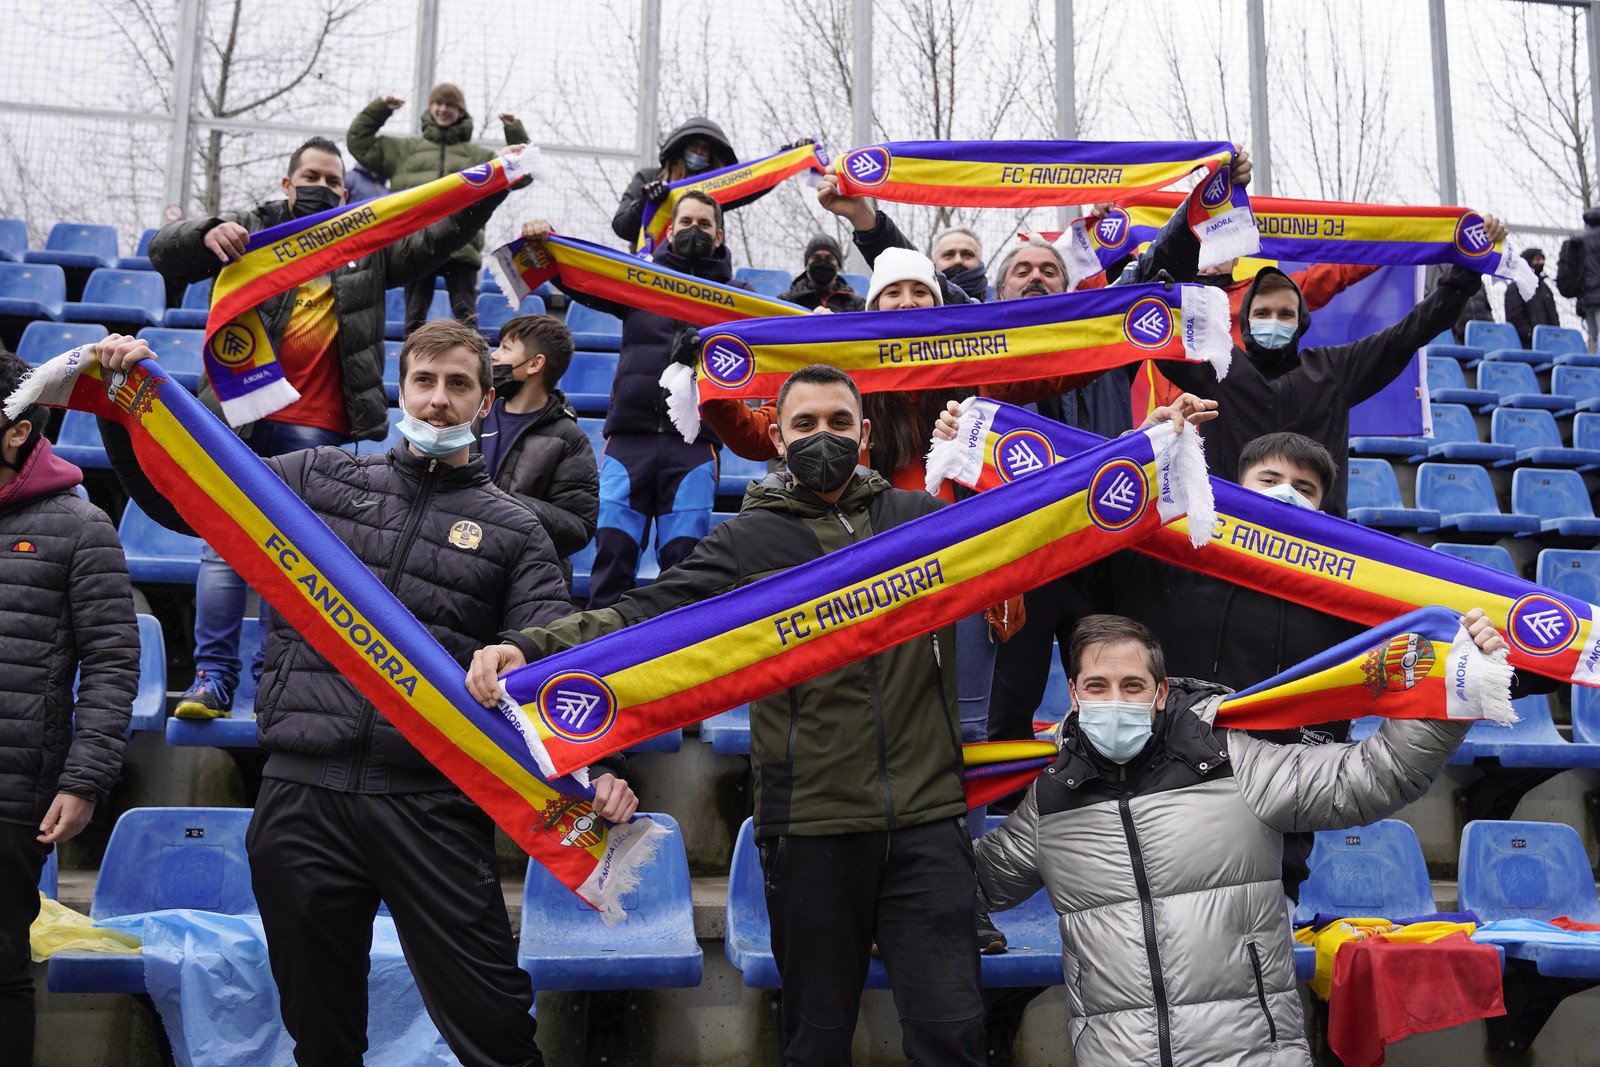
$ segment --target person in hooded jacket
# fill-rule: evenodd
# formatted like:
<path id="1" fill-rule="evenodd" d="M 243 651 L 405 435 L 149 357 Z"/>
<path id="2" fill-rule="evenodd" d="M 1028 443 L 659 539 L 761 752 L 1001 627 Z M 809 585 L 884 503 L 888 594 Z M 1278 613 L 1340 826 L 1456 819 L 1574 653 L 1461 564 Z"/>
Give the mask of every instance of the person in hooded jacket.
<path id="1" fill-rule="evenodd" d="M 83 472 L 55 455 L 43 432 L 49 409 L 34 405 L 10 420 L 0 414 L 0 1064 L 22 1067 L 33 1063 L 35 1020 L 29 929 L 39 910 L 38 881 L 51 849 L 81 832 L 119 777 L 132 704 L 138 687 L 140 644 L 129 575 L 115 527 L 104 512 L 76 494 Z M 30 368 L 20 359 L 0 348 L 0 404 L 10 397 Z"/>
<path id="2" fill-rule="evenodd" d="M 694 327 L 653 312 L 621 305 L 567 288 L 555 280 L 571 300 L 622 319 L 620 354 L 603 431 L 607 439 L 600 470 L 600 503 L 589 602 L 591 608 L 609 607 L 633 587 L 639 557 L 655 525 L 659 566 L 663 572 L 687 557 L 697 541 L 709 532 L 717 480 L 717 437 L 706 427 L 691 444 L 685 441 L 668 416 L 666 393 L 659 381 L 683 335 L 694 336 Z M 722 207 L 708 195 L 692 189 L 679 197 L 663 246 L 655 251 L 651 260 L 664 267 L 725 285 L 751 288 L 733 278 L 730 254 L 724 239 Z M 524 225 L 523 236 L 541 242 L 551 231 L 549 221 L 538 218 Z"/>
<path id="3" fill-rule="evenodd" d="M 1534 327 L 1541 325 L 1560 326 L 1560 318 L 1553 294 L 1544 277 L 1545 257 L 1542 249 L 1531 247 L 1523 250 L 1520 254 L 1533 270 L 1538 283 L 1533 296 L 1524 301 L 1517 286 L 1513 284 L 1506 287 L 1504 305 L 1506 321 L 1516 328 L 1523 348 L 1532 348 Z"/>
<path id="4" fill-rule="evenodd" d="M 1581 235 L 1565 240 L 1558 254 L 1556 289 L 1564 296 L 1575 299 L 1577 313 L 1585 319 L 1591 350 L 1600 350 L 1600 206 L 1584 210 L 1582 217 L 1585 229 Z"/>
<path id="5" fill-rule="evenodd" d="M 808 241 L 803 256 L 804 270 L 793 279 L 791 287 L 780 295 L 781 299 L 812 310 L 824 308 L 831 312 L 850 312 L 864 310 L 865 298 L 855 292 L 840 272 L 843 262 L 843 252 L 836 240 L 820 232 Z"/>
<path id="6" fill-rule="evenodd" d="M 462 90 L 450 83 L 440 83 L 431 89 L 427 107 L 421 118 L 421 137 L 381 136 L 378 131 L 405 100 L 392 95 L 373 100 L 352 122 L 346 135 L 350 152 L 362 166 L 387 181 L 389 190 L 396 193 L 494 159 L 495 150 L 472 142 L 475 121 L 468 111 Z M 436 276 L 444 278 L 453 317 L 462 322 L 471 322 L 475 314 L 484 235 L 481 228 L 437 270 L 419 274 L 405 284 L 405 334 L 409 334 L 426 320 L 433 298 Z M 512 114 L 499 114 L 508 145 L 528 142 L 527 130 Z"/>

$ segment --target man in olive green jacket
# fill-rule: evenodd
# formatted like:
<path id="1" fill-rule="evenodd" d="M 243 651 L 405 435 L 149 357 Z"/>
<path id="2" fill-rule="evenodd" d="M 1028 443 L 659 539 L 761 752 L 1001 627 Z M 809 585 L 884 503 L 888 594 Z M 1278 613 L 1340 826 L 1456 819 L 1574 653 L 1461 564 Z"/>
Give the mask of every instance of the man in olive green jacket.
<path id="1" fill-rule="evenodd" d="M 420 137 L 381 136 L 378 131 L 404 100 L 393 95 L 373 100 L 352 122 L 346 136 L 351 155 L 364 167 L 388 180 L 391 192 L 408 189 L 493 159 L 495 150 L 471 142 L 474 125 L 459 87 L 443 82 L 432 89 L 428 106 L 422 117 Z M 481 230 L 436 272 L 445 279 L 453 316 L 464 323 L 475 313 L 484 236 Z M 406 285 L 405 335 L 409 334 L 426 320 L 435 288 L 435 274 L 417 277 Z M 499 114 L 508 144 L 527 143 L 526 129 L 512 114 Z"/>
<path id="2" fill-rule="evenodd" d="M 846 1064 L 874 940 L 888 971 L 902 1023 L 904 1054 L 917 1065 L 983 1065 L 984 1029 L 979 980 L 972 844 L 963 820 L 966 811 L 955 692 L 954 626 L 922 635 L 751 704 L 751 752 L 756 778 L 755 825 L 765 879 L 773 949 L 782 979 L 786 1064 Z M 749 487 L 740 515 L 715 527 L 682 563 L 605 609 L 572 615 L 545 628 L 513 632 L 477 653 L 467 679 L 474 696 L 494 707 L 498 673 L 823 556 L 936 510 L 943 502 L 925 492 L 894 489 L 874 471 L 857 466 L 871 429 L 850 376 L 835 368 L 816 365 L 794 372 L 777 396 L 778 423 L 769 430 L 788 467 Z"/>

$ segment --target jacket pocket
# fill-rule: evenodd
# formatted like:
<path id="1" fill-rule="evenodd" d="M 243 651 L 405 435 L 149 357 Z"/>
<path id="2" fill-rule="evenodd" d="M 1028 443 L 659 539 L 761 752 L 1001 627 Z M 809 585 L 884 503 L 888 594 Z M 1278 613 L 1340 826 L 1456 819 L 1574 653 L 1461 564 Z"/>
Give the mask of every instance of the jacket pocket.
<path id="1" fill-rule="evenodd" d="M 1276 1044 L 1278 1039 L 1275 1021 L 1270 1011 L 1264 987 L 1263 970 L 1257 943 L 1253 940 L 1247 942 L 1247 949 L 1250 959 L 1258 1001 L 1268 1027 L 1270 1043 Z"/>
<path id="2" fill-rule="evenodd" d="M 762 762 L 759 766 L 760 786 L 760 806 L 758 822 L 764 827 L 781 828 L 786 831 L 790 822 L 793 801 L 794 783 L 794 760 Z"/>
<path id="3" fill-rule="evenodd" d="M 787 855 L 787 835 L 760 839 L 757 843 L 758 854 L 764 879 L 764 887 L 769 893 L 774 891 Z"/>

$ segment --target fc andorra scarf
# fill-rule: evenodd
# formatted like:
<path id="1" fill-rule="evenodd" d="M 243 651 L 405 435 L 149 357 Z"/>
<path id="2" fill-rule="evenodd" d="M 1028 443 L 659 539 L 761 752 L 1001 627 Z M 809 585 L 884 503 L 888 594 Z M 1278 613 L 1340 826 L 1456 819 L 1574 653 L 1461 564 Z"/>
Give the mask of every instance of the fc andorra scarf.
<path id="1" fill-rule="evenodd" d="M 52 359 L 30 375 L 7 402 L 12 416 L 33 403 L 77 409 L 114 420 L 127 429 L 142 467 L 188 522 L 423 754 L 492 817 L 523 849 L 612 923 L 625 917 L 619 896 L 637 885 L 638 871 L 667 831 L 645 818 L 611 826 L 592 811 L 592 789 L 572 778 L 542 777 L 513 721 L 517 709 L 487 710 L 466 692 L 463 669 L 355 555 L 242 441 L 150 360 L 126 372 L 105 370 L 96 360 L 90 345 Z"/>
<path id="2" fill-rule="evenodd" d="M 684 178 L 669 184 L 667 196 L 658 203 L 646 202 L 637 243 L 638 253 L 646 255 L 653 253 L 664 239 L 677 204 L 683 194 L 691 190 L 705 193 L 722 205 L 742 200 L 775 186 L 793 175 L 806 172 L 821 173 L 829 163 L 822 145 L 812 143 L 781 151 L 760 159 Z"/>

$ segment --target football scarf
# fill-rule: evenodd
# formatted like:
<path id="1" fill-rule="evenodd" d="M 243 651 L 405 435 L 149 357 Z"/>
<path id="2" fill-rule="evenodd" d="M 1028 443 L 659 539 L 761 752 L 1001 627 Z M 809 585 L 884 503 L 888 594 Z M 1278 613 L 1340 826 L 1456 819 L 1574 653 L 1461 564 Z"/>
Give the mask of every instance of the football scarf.
<path id="1" fill-rule="evenodd" d="M 1225 294 L 1209 286 L 1132 285 L 990 303 L 735 322 L 701 329 L 702 351 L 697 369 L 671 363 L 661 377 L 673 423 L 691 442 L 699 431 L 699 406 L 711 398 L 754 399 L 773 397 L 793 370 L 820 362 L 848 371 L 862 392 L 957 388 L 1109 369 L 1150 358 L 1211 363 L 1220 379 L 1226 375 L 1231 357 L 1230 310 Z"/>
<path id="2" fill-rule="evenodd" d="M 1163 426 L 1105 443 L 1031 478 L 947 507 L 775 575 L 533 662 L 502 677 L 504 692 L 523 712 L 530 745 L 546 774 L 567 773 L 635 743 L 793 685 L 931 631 L 1127 546 L 1186 512 L 1198 516 L 1196 529 L 1210 529 L 1208 483 L 1196 437 Z"/>
<path id="3" fill-rule="evenodd" d="M 677 204 L 685 192 L 692 190 L 706 193 L 721 205 L 743 200 L 775 186 L 793 175 L 807 171 L 822 173 L 828 164 L 827 154 L 821 145 L 812 143 L 781 151 L 757 160 L 687 177 L 669 184 L 667 197 L 655 204 L 646 201 L 637 243 L 639 254 L 651 254 L 664 240 Z"/>
<path id="4" fill-rule="evenodd" d="M 291 220 L 251 234 L 245 254 L 222 268 L 214 281 L 204 349 L 205 371 L 229 425 L 238 426 L 266 417 L 299 399 L 299 394 L 285 376 L 257 307 L 265 300 L 376 251 L 527 177 L 542 178 L 537 149 L 529 148 L 388 196 Z"/>
<path id="5" fill-rule="evenodd" d="M 637 886 L 638 871 L 667 832 L 647 818 L 612 826 L 593 813 L 591 789 L 573 778 L 542 777 L 513 722 L 517 709 L 487 710 L 467 693 L 462 667 L 325 524 L 232 432 L 150 360 L 126 372 L 105 370 L 89 345 L 57 357 L 31 373 L 7 403 L 7 411 L 19 412 L 32 403 L 69 407 L 115 420 L 128 430 L 141 465 L 188 522 L 424 754 L 534 858 L 612 923 L 625 917 L 619 896 Z"/>
<path id="6" fill-rule="evenodd" d="M 1208 546 L 1201 552 L 1189 551 L 1191 533 L 1182 519 L 1135 545 L 1136 551 L 1364 625 L 1378 625 L 1422 607 L 1439 604 L 1460 614 L 1480 606 L 1511 644 L 1510 664 L 1553 679 L 1600 687 L 1600 607 L 1510 575 L 1324 513 L 1279 502 L 1214 476 L 1210 480 L 1217 514 Z M 979 490 L 1006 484 L 1105 440 L 1015 406 L 979 397 L 966 401 L 957 439 L 935 441 L 928 457 L 928 484 L 935 489 L 947 477 Z"/>
<path id="7" fill-rule="evenodd" d="M 740 288 L 681 273 L 630 254 L 622 253 L 585 241 L 553 235 L 539 243 L 521 237 L 495 250 L 487 261 L 513 308 L 547 281 L 556 280 L 566 289 L 703 327 L 738 319 L 810 314 L 806 308 Z"/>

